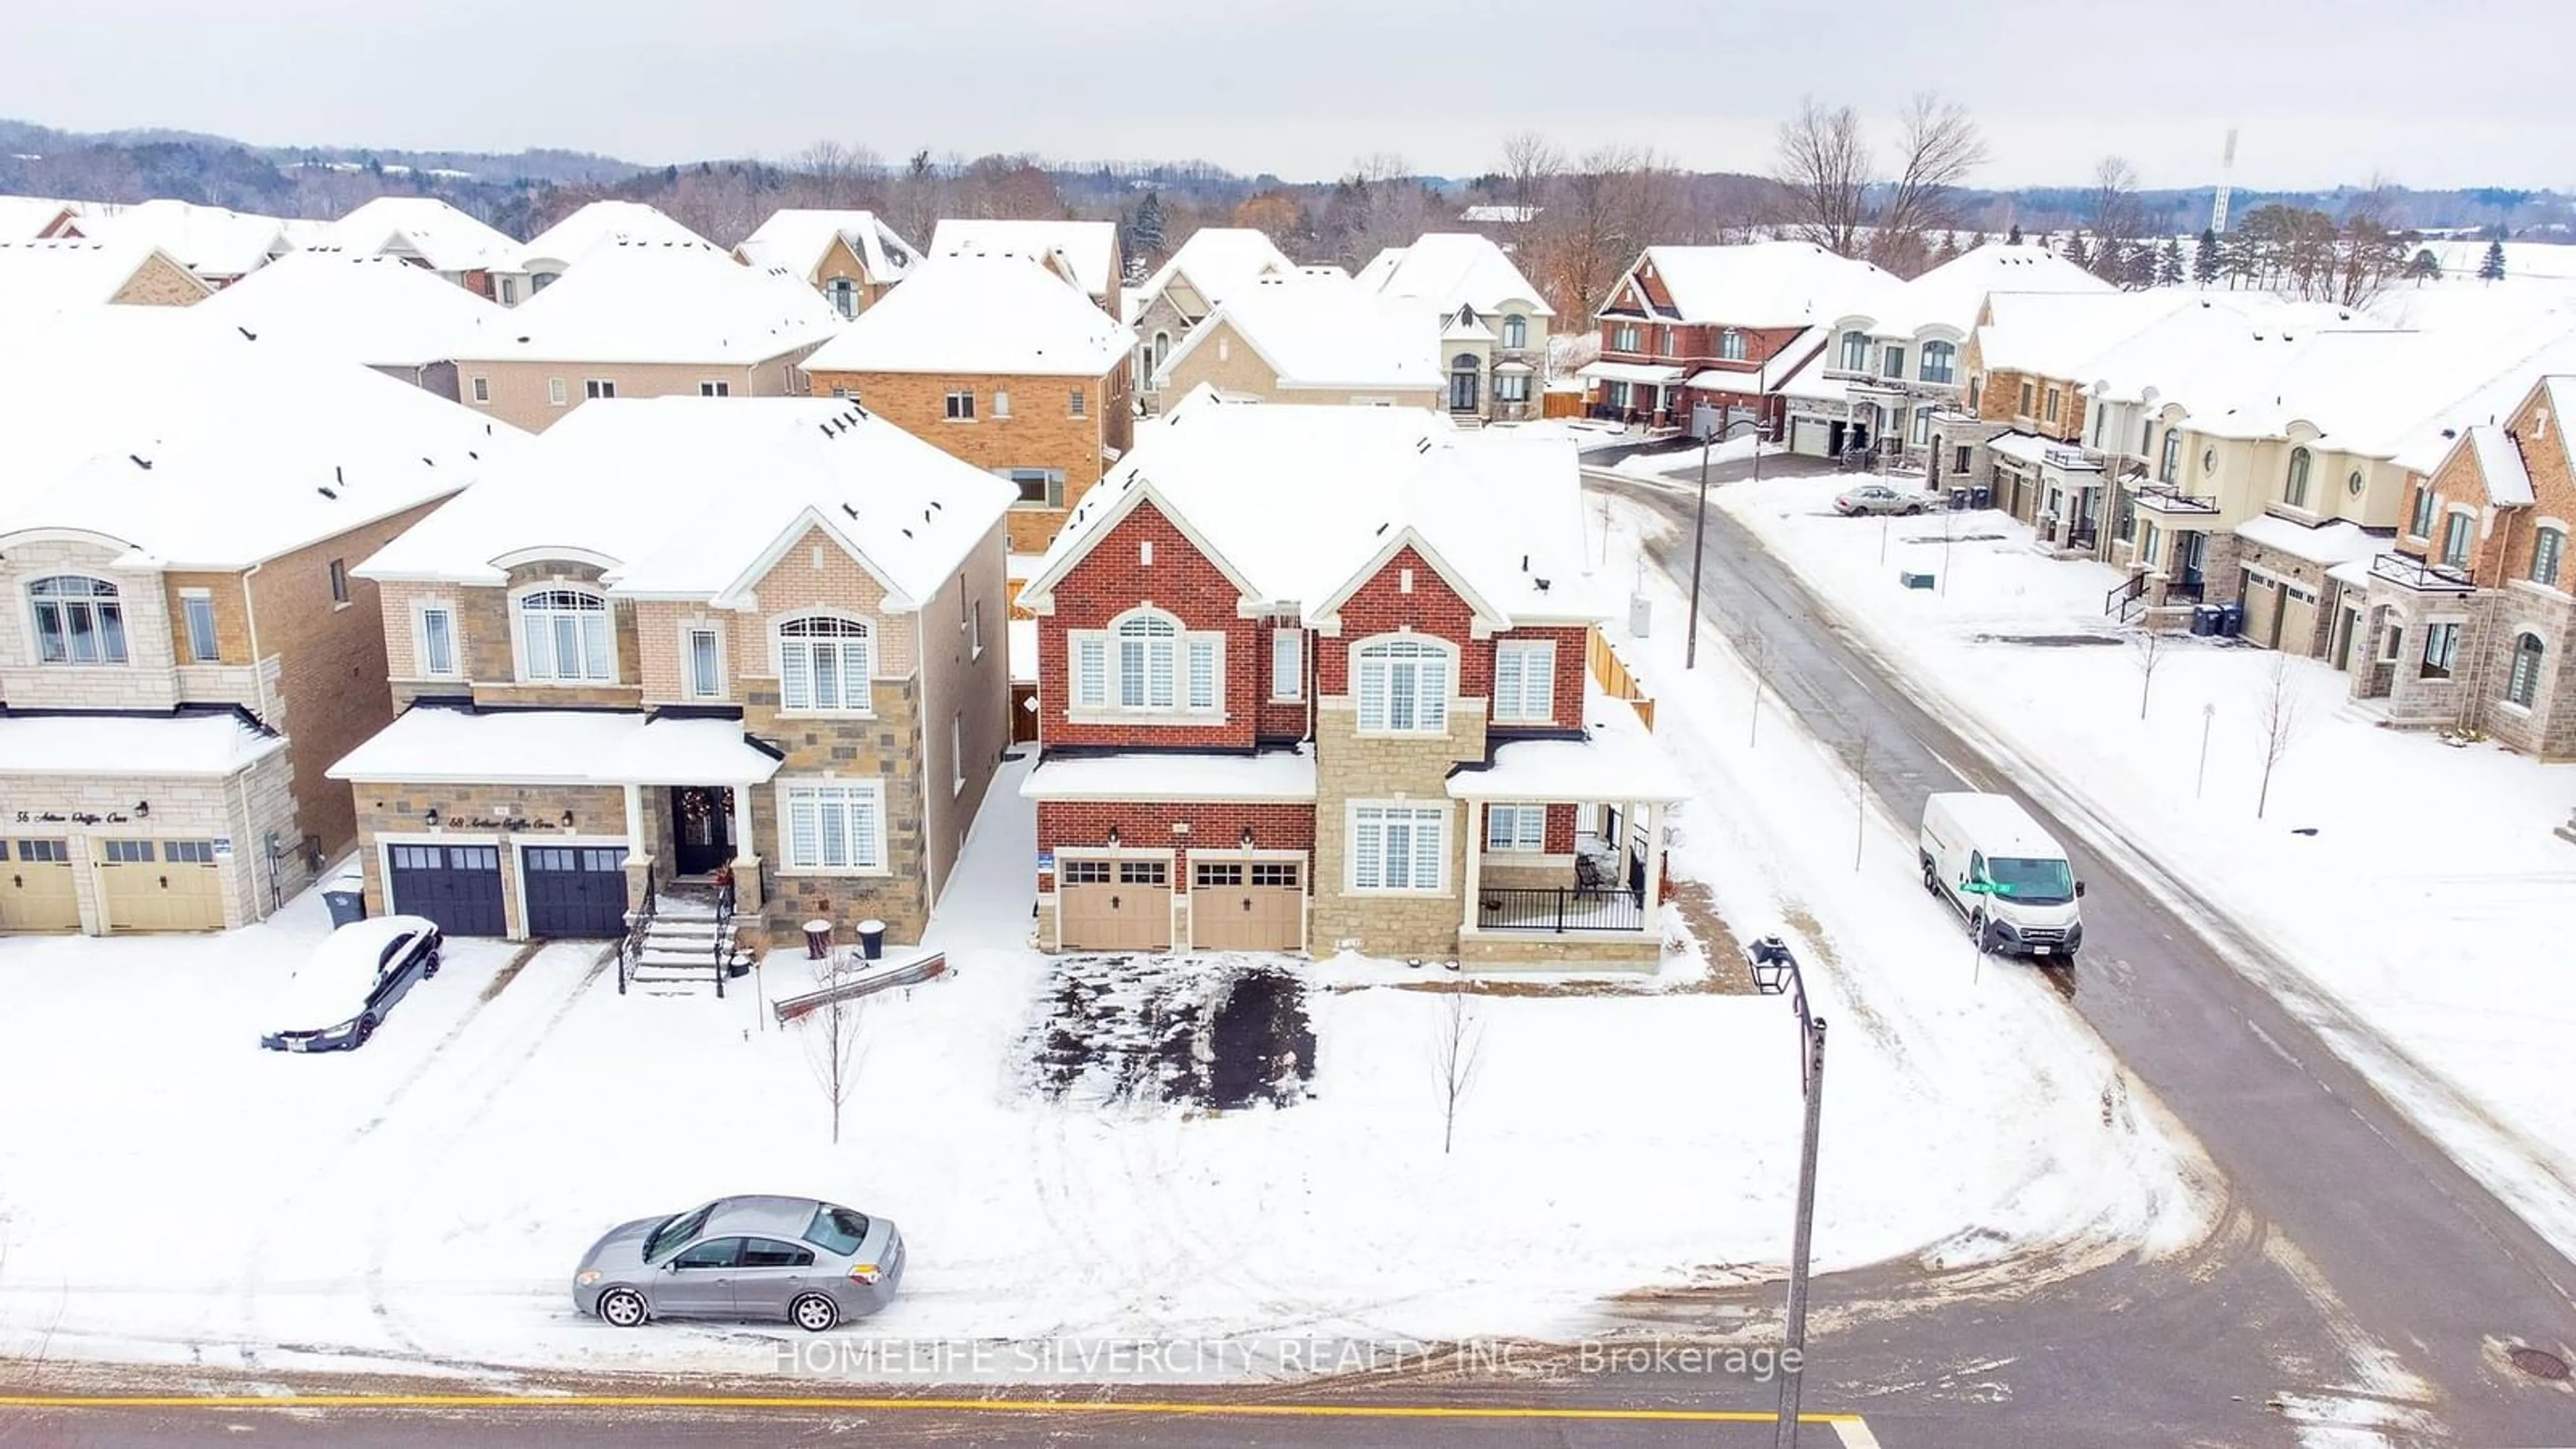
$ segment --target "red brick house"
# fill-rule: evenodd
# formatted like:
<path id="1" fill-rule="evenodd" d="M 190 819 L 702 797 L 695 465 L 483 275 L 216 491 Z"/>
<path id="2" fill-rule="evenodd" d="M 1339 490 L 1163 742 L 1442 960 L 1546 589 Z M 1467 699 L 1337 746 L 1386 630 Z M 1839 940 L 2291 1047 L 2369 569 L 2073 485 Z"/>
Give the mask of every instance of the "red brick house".
<path id="1" fill-rule="evenodd" d="M 1041 758 L 1022 789 L 1039 810 L 1039 941 L 1050 950 L 1246 949 L 1365 954 L 1479 964 L 1654 964 L 1660 957 L 1661 810 L 1682 794 L 1628 705 L 1586 694 L 1584 648 L 1600 610 L 1586 569 L 1575 457 L 1563 443 L 1457 429 L 1438 415 L 1407 409 L 1229 404 L 1202 399 L 1143 429 L 1135 450 L 1078 507 L 1020 597 L 1038 618 Z"/>
<path id="2" fill-rule="evenodd" d="M 1769 437 L 1780 438 L 1785 415 L 1778 388 L 1823 347 L 1829 325 L 1838 317 L 1865 311 L 1896 279 L 1869 263 L 1842 257 L 1810 242 L 1776 241 L 1739 246 L 1649 246 L 1618 280 L 1596 314 L 1601 340 L 1600 359 L 1582 368 L 1588 411 L 1595 417 L 1631 419 L 1651 427 L 1688 427 L 1695 404 L 1770 420 Z"/>

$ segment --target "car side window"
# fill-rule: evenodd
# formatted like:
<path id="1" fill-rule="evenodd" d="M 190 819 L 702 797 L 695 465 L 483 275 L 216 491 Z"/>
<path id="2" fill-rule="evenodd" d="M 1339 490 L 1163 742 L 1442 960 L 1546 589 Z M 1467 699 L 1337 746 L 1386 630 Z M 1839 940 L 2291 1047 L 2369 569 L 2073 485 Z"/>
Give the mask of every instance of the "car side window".
<path id="1" fill-rule="evenodd" d="M 407 935 L 402 935 L 387 943 L 381 952 L 378 969 L 380 975 L 393 968 L 413 939 Z"/>
<path id="2" fill-rule="evenodd" d="M 1987 877 L 1987 868 L 1982 852 L 1972 852 L 1969 868 L 1968 880 L 1974 882 L 1983 882 Z"/>
<path id="3" fill-rule="evenodd" d="M 705 1268 L 728 1268 L 737 1266 L 745 1240 L 736 1236 L 705 1241 L 685 1250 L 674 1260 L 675 1266 L 682 1269 Z"/>
<path id="4" fill-rule="evenodd" d="M 815 1261 L 813 1252 L 809 1249 L 781 1241 L 762 1238 L 744 1239 L 740 1262 L 741 1267 L 811 1267 Z"/>

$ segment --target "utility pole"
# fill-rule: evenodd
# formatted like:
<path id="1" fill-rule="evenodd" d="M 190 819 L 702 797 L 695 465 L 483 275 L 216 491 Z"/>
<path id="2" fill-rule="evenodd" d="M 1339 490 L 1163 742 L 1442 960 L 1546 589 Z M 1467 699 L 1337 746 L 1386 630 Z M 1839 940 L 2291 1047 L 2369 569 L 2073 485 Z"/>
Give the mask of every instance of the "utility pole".
<path id="1" fill-rule="evenodd" d="M 1804 1119 L 1782 1358 L 1782 1376 L 1775 1440 L 1776 1449 L 1794 1449 L 1797 1444 L 1805 1351 L 1804 1344 L 1820 1127 L 1826 1022 L 1811 1011 L 1798 962 L 1777 935 L 1754 940 L 1749 951 L 1757 991 L 1770 995 L 1787 990 L 1801 1029 L 1801 1073 Z"/>
<path id="2" fill-rule="evenodd" d="M 1695 669 L 1699 626 L 1700 595 L 1711 456 L 1714 444 L 1740 427 L 1751 426 L 1755 431 L 1752 482 L 1759 484 L 1763 421 L 1758 412 L 1751 419 L 1739 419 L 1723 427 L 1713 428 L 1703 439 L 1703 452 L 1695 517 L 1688 621 L 1685 652 L 1685 669 Z"/>

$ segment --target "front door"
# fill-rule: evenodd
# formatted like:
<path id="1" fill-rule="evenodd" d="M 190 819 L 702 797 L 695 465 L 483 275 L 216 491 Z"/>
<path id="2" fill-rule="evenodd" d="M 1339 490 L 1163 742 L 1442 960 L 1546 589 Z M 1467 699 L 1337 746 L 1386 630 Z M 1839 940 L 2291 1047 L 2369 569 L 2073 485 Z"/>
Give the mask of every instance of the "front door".
<path id="1" fill-rule="evenodd" d="M 675 869 L 680 876 L 708 875 L 734 858 L 731 790 L 720 787 L 683 787 L 672 789 L 672 811 L 675 839 Z"/>

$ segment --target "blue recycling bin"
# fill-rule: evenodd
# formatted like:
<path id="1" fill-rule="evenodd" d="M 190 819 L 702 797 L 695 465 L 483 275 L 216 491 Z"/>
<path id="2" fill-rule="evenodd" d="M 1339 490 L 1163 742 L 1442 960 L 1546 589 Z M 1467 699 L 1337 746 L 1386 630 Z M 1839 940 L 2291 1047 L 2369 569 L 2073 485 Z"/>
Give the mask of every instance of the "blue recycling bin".
<path id="1" fill-rule="evenodd" d="M 322 895 L 334 929 L 364 919 L 366 915 L 364 896 L 363 876 L 359 870 L 351 868 L 334 877 L 323 886 Z"/>
<path id="2" fill-rule="evenodd" d="M 1990 488 L 1976 487 L 1970 490 L 1970 500 L 1969 507 L 1973 510 L 1983 510 L 1991 507 L 1992 493 Z"/>

